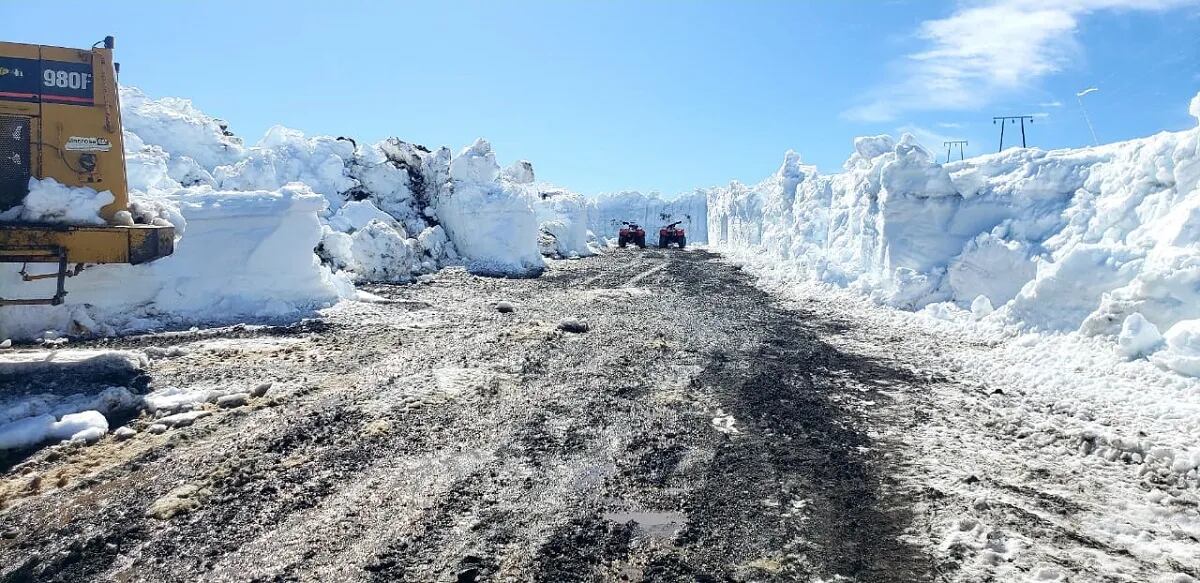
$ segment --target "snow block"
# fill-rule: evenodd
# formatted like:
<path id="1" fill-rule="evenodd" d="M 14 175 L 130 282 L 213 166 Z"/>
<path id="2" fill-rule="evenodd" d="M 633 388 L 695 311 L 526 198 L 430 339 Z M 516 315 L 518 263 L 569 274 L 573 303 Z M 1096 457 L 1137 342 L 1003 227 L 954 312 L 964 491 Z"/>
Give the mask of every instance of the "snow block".
<path id="1" fill-rule="evenodd" d="M 437 217 L 470 271 L 477 274 L 514 277 L 539 276 L 546 267 L 537 245 L 538 223 L 529 202 L 533 195 L 522 185 L 500 180 L 500 171 L 489 143 L 481 139 L 462 151 L 450 164 L 451 190 L 440 195 L 435 205 Z"/>

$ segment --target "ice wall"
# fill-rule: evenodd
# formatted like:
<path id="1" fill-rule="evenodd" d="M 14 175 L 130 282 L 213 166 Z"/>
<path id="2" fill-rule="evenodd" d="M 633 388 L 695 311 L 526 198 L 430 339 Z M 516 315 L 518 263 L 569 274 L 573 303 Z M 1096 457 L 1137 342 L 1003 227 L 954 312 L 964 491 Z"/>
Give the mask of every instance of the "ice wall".
<path id="1" fill-rule="evenodd" d="M 592 199 L 589 211 L 589 228 L 598 238 L 615 239 L 623 221 L 635 222 L 645 228 L 651 239 L 656 240 L 658 228 L 676 221 L 682 221 L 689 243 L 706 243 L 708 239 L 707 191 L 698 190 L 672 199 L 664 199 L 657 193 L 645 194 L 635 191 L 602 194 Z"/>
<path id="2" fill-rule="evenodd" d="M 1019 149 L 941 165 L 908 134 L 897 141 L 887 136 L 858 138 L 841 174 L 822 175 L 790 151 L 777 173 L 753 187 L 736 183 L 708 191 L 710 241 L 732 252 L 765 256 L 795 277 L 824 281 L 861 290 L 883 303 L 911 310 L 946 301 L 968 309 L 981 296 L 997 309 L 990 315 L 1017 329 L 1117 336 L 1126 318 L 1138 314 L 1163 331 L 1200 317 L 1200 128 L 1092 148 L 1059 150 Z M 1173 338 L 1192 338 L 1180 331 Z"/>

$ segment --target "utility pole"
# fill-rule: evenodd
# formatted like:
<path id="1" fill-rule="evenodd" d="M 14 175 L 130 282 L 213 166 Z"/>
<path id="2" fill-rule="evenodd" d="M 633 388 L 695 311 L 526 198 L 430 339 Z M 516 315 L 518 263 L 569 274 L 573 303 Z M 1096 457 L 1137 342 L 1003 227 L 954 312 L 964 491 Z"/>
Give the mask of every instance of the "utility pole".
<path id="1" fill-rule="evenodd" d="M 968 140 L 954 140 L 952 141 L 945 141 L 944 144 L 947 148 L 947 154 L 946 163 L 950 163 L 951 153 L 951 149 L 956 145 L 960 151 L 960 160 L 965 160 L 964 146 L 968 145 Z"/>
<path id="2" fill-rule="evenodd" d="M 1020 120 L 1022 142 L 1022 148 L 1027 147 L 1026 143 L 1025 126 L 1025 122 L 1027 119 L 1031 125 L 1033 123 L 1034 117 L 1030 115 L 1022 115 L 1018 116 L 1001 116 L 993 117 L 993 124 L 999 123 L 1001 128 L 1000 139 L 1000 146 L 998 151 L 1002 151 L 1004 142 L 1004 122 L 1015 123 Z"/>

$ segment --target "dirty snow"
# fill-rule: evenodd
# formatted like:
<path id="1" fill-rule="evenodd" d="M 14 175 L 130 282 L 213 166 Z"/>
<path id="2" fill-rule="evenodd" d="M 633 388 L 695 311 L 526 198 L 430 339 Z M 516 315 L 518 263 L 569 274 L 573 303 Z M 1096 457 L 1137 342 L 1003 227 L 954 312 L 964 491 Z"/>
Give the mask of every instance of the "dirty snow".
<path id="1" fill-rule="evenodd" d="M 847 323 L 847 330 L 828 331 L 821 339 L 849 353 L 898 364 L 922 381 L 913 386 L 895 386 L 891 399 L 923 399 L 925 412 L 918 424 L 886 431 L 880 438 L 901 440 L 909 452 L 899 470 L 915 489 L 930 495 L 917 501 L 919 529 L 928 531 L 936 558 L 961 565 L 954 581 L 1023 580 L 1022 573 L 1054 570 L 1069 580 L 1091 580 L 1098 563 L 1130 580 L 1142 580 L 1143 568 L 1166 575 L 1194 560 L 1195 540 L 1200 537 L 1200 518 L 1195 509 L 1200 436 L 1200 379 L 1183 377 L 1143 358 L 1130 361 L 1110 340 L 1076 334 L 1019 333 L 990 318 L 975 322 L 967 310 L 910 312 L 892 309 L 854 291 L 823 282 L 798 281 L 769 258 L 743 258 L 745 268 L 759 277 L 761 286 L 808 309 Z"/>
<path id="2" fill-rule="evenodd" d="M 0 354 L 0 380 L 29 378 L 34 375 L 51 374 L 61 377 L 70 376 L 81 376 L 93 378 L 135 374 L 147 366 L 148 360 L 142 353 L 135 351 L 88 349 L 75 349 L 71 350 L 44 350 L 16 351 Z"/>

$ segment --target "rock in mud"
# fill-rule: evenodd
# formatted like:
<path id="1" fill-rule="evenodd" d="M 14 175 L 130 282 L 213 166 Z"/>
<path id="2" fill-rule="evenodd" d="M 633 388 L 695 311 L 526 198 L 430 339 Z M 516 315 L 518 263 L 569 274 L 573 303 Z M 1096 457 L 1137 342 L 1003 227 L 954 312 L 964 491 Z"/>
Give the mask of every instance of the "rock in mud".
<path id="1" fill-rule="evenodd" d="M 247 404 L 250 395 L 246 393 L 234 393 L 217 398 L 217 405 L 222 408 L 234 408 L 243 406 Z"/>
<path id="2" fill-rule="evenodd" d="M 572 317 L 571 317 L 561 319 L 558 325 L 558 329 L 571 333 L 582 333 L 587 332 L 590 328 L 586 321 Z"/>
<path id="3" fill-rule="evenodd" d="M 258 385 L 250 392 L 250 396 L 257 398 L 265 396 L 268 392 L 272 388 L 273 384 L 272 382 L 265 382 Z"/>

